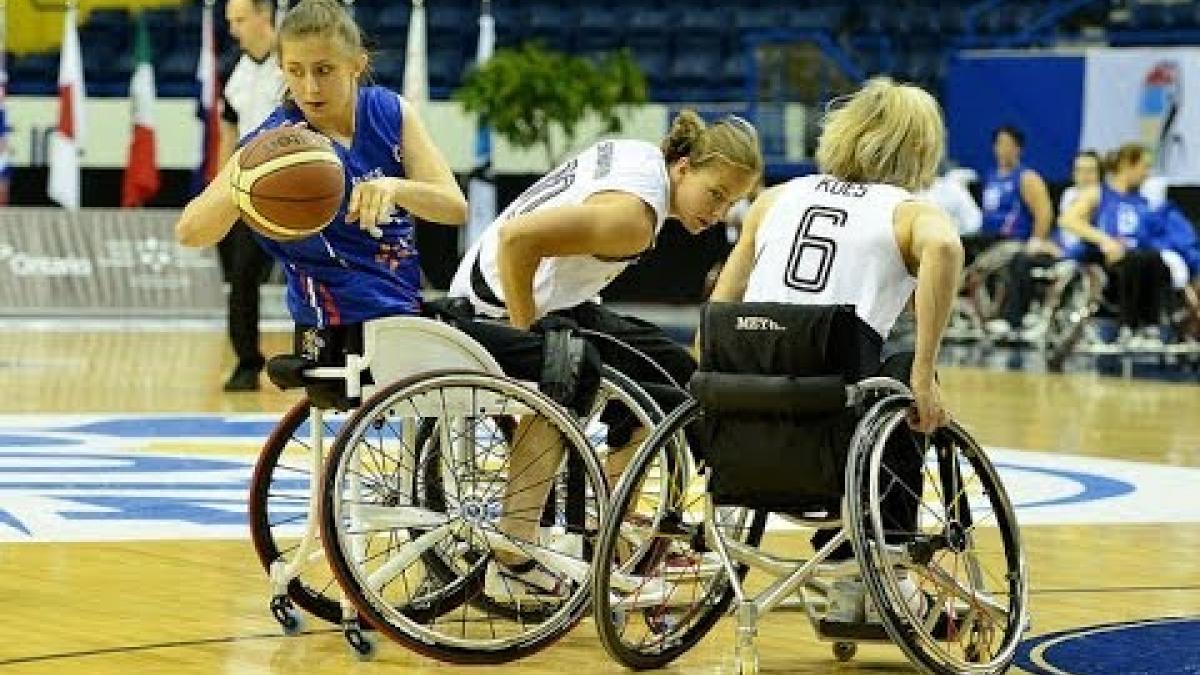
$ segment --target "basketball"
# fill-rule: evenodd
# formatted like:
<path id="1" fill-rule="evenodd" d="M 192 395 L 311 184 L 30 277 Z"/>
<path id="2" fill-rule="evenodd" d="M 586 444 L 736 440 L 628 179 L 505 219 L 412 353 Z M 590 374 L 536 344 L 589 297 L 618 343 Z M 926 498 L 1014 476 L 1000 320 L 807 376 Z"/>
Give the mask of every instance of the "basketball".
<path id="1" fill-rule="evenodd" d="M 244 147 L 233 172 L 232 182 L 236 203 L 245 222 L 262 236 L 281 241 L 293 241 L 319 233 L 335 216 L 343 201 L 345 190 L 345 177 L 342 163 L 325 137 L 302 127 L 293 126 L 268 130 L 260 134 Z"/>

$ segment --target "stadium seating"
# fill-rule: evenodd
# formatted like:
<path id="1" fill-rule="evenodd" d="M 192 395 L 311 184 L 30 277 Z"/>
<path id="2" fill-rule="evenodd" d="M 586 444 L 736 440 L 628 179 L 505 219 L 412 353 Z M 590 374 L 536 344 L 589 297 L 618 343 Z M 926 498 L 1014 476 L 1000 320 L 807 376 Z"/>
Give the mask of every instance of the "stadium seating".
<path id="1" fill-rule="evenodd" d="M 699 9 L 694 3 L 672 0 L 648 3 L 620 0 L 585 6 L 564 0 L 493 1 L 498 47 L 512 47 L 528 40 L 593 58 L 622 47 L 629 47 L 646 73 L 652 100 L 679 101 L 684 94 L 717 103 L 744 99 L 747 51 L 755 36 L 822 33 L 849 50 L 850 60 L 868 74 L 883 72 L 938 89 L 949 51 L 957 47 L 1020 46 L 1045 45 L 1079 26 L 1072 15 L 1096 16 L 1098 2 L 1082 8 L 1070 0 L 1004 0 L 992 3 L 934 3 L 921 0 L 865 0 L 859 3 L 813 0 L 780 3 L 763 0 L 737 0 Z M 1100 13 L 1100 22 L 1108 30 L 1110 43 L 1123 45 L 1194 44 L 1200 36 L 1200 4 L 1184 0 L 1112 0 Z M 457 87 L 476 47 L 478 6 L 477 0 L 440 0 L 426 6 L 431 96 L 444 99 Z M 198 2 L 181 7 L 149 10 L 145 14 L 152 36 L 160 95 L 189 95 L 194 89 L 195 66 L 200 42 L 200 7 Z M 124 96 L 127 91 L 132 49 L 132 17 L 124 10 L 92 10 L 80 31 L 90 95 Z M 410 9 L 409 3 L 384 0 L 356 0 L 354 14 L 369 36 L 368 44 L 377 58 L 375 70 L 380 81 L 400 81 Z M 10 93 L 44 95 L 55 91 L 56 53 L 9 57 Z M 218 11 L 218 33 L 222 47 L 233 49 Z"/>

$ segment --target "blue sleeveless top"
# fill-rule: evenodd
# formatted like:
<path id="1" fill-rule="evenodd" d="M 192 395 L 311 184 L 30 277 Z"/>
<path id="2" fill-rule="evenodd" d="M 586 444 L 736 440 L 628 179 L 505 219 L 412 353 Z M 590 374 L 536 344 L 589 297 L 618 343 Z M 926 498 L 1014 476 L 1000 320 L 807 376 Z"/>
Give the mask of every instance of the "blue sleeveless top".
<path id="1" fill-rule="evenodd" d="M 1001 236 L 1008 239 L 1026 240 L 1031 236 L 1033 227 L 1033 216 L 1021 197 L 1020 188 L 1021 175 L 1028 169 L 1019 163 L 1012 171 L 1002 175 L 997 168 L 992 169 L 987 175 L 982 192 L 982 207 L 983 217 L 981 233 Z"/>
<path id="2" fill-rule="evenodd" d="M 1128 249 L 1138 248 L 1140 243 L 1150 238 L 1150 210 L 1147 200 L 1136 190 L 1129 193 L 1120 193 L 1103 183 L 1101 187 L 1100 201 L 1096 210 L 1095 225 L 1098 229 L 1120 241 Z"/>
<path id="3" fill-rule="evenodd" d="M 345 200 L 331 223 L 319 234 L 293 242 L 280 242 L 255 234 L 262 247 L 282 264 L 287 282 L 287 304 L 297 326 L 322 327 L 357 323 L 384 316 L 417 314 L 420 307 L 420 267 L 416 244 L 414 223 L 407 211 L 398 208 L 389 222 L 379 223 L 384 236 L 377 240 L 354 223 L 345 222 L 346 209 L 354 184 L 380 177 L 404 177 L 401 134 L 402 110 L 399 96 L 387 88 L 372 86 L 358 89 L 353 137 L 349 149 L 334 141 L 333 146 L 346 170 Z M 241 140 L 243 144 L 263 130 L 305 120 L 297 106 L 286 103 L 277 108 L 259 128 Z"/>

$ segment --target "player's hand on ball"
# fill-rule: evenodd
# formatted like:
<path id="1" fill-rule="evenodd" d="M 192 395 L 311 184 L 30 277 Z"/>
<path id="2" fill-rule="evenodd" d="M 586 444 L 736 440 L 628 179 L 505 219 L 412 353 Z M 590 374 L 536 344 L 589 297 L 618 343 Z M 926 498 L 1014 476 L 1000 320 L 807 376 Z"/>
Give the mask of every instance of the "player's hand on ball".
<path id="1" fill-rule="evenodd" d="M 360 227 L 378 237 L 380 233 L 379 224 L 390 221 L 396 207 L 395 198 L 400 189 L 400 180 L 390 177 L 382 177 L 360 183 L 353 187 L 347 210 L 346 222 L 358 222 Z"/>

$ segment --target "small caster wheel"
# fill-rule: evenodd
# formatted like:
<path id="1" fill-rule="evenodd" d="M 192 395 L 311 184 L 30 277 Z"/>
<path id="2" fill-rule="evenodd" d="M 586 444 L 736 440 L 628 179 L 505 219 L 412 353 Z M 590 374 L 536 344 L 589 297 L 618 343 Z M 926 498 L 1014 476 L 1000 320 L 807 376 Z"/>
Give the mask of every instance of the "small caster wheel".
<path id="1" fill-rule="evenodd" d="M 374 638 L 363 632 L 357 620 L 352 620 L 345 623 L 343 630 L 344 637 L 356 658 L 361 661 L 372 661 L 376 653 L 376 647 Z"/>
<path id="2" fill-rule="evenodd" d="M 969 663 L 982 663 L 983 661 L 982 653 L 978 645 L 974 643 L 970 643 L 964 647 L 964 658 Z"/>
<path id="3" fill-rule="evenodd" d="M 832 649 L 833 654 L 836 659 L 841 662 L 846 662 L 851 660 L 857 653 L 857 644 L 852 642 L 840 642 L 834 642 Z"/>
<path id="4" fill-rule="evenodd" d="M 290 598 L 286 596 L 276 596 L 271 600 L 270 607 L 271 613 L 282 629 L 284 634 L 288 636 L 294 636 L 300 634 L 303 628 L 303 617 L 295 608 Z"/>

